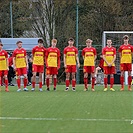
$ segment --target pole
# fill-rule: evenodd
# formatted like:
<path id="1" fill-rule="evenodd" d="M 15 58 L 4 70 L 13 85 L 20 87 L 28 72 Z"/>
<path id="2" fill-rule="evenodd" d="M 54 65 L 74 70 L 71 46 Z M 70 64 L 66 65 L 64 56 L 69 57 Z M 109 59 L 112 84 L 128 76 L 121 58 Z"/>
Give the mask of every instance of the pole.
<path id="1" fill-rule="evenodd" d="M 78 50 L 78 0 L 76 0 L 76 46 Z M 76 80 L 79 85 L 79 69 L 77 68 Z"/>
<path id="2" fill-rule="evenodd" d="M 13 38 L 13 25 L 12 12 L 12 0 L 10 0 L 10 22 L 11 34 L 11 38 Z"/>

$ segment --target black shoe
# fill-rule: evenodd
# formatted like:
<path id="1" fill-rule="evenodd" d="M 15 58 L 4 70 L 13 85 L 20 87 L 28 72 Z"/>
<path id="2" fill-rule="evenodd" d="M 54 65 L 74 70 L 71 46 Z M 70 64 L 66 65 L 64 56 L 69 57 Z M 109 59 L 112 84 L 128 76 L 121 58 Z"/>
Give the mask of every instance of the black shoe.
<path id="1" fill-rule="evenodd" d="M 30 81 L 27 85 L 28 86 L 32 85 L 31 84 Z"/>
<path id="2" fill-rule="evenodd" d="M 47 91 L 50 91 L 49 87 L 48 89 L 47 87 Z"/>
<path id="3" fill-rule="evenodd" d="M 16 86 L 12 83 L 9 83 L 9 86 Z"/>
<path id="4" fill-rule="evenodd" d="M 52 89 L 55 91 L 56 91 L 56 88 Z"/>
<path id="5" fill-rule="evenodd" d="M 66 88 L 65 91 L 68 91 L 69 88 Z"/>
<path id="6" fill-rule="evenodd" d="M 76 89 L 74 88 L 72 88 L 72 91 L 76 91 Z"/>

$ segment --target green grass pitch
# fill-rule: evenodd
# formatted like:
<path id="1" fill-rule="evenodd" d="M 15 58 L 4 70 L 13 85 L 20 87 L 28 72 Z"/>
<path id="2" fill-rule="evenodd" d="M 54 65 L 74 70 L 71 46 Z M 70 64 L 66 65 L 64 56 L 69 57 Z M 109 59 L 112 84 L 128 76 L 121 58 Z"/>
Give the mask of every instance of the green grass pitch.
<path id="1" fill-rule="evenodd" d="M 53 89 L 49 92 L 45 91 L 39 92 L 37 88 L 35 92 L 28 91 L 30 92 L 17 92 L 17 87 L 9 87 L 10 92 L 5 92 L 4 89 L 0 92 L 0 133 L 133 133 L 133 124 L 130 123 L 133 118 L 133 92 L 127 91 L 127 86 L 124 91 L 120 93 L 120 86 L 114 86 L 115 92 L 111 92 L 109 89 L 107 92 L 103 92 L 103 86 L 95 86 L 95 92 L 89 91 L 85 92 L 83 91 L 84 87 L 83 85 L 77 85 L 76 92 L 72 92 L 71 87 L 68 92 L 64 92 L 65 86 L 63 85 L 57 85 L 57 91 L 53 91 Z M 43 89 L 46 89 L 46 86 L 43 86 Z M 31 89 L 31 86 L 27 88 Z"/>

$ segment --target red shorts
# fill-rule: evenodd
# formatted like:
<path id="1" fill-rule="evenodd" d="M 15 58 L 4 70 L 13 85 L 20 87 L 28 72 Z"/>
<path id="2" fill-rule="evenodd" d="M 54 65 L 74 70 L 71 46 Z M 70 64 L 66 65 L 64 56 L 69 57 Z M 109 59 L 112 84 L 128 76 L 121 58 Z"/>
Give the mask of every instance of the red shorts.
<path id="1" fill-rule="evenodd" d="M 107 67 L 109 66 L 104 66 L 104 74 L 115 74 L 116 73 L 115 70 L 115 66 Z"/>
<path id="2" fill-rule="evenodd" d="M 16 75 L 19 76 L 26 74 L 27 74 L 27 68 L 25 67 L 23 68 L 16 68 Z"/>
<path id="3" fill-rule="evenodd" d="M 68 73 L 76 73 L 76 65 L 67 65 L 67 68 L 65 68 L 65 72 Z"/>
<path id="4" fill-rule="evenodd" d="M 86 73 L 94 73 L 95 71 L 95 66 L 84 66 L 83 68 L 83 72 Z"/>
<path id="5" fill-rule="evenodd" d="M 44 66 L 40 65 L 32 65 L 32 71 L 35 72 L 43 73 L 44 71 Z"/>
<path id="6" fill-rule="evenodd" d="M 0 70 L 0 77 L 6 75 L 8 75 L 8 70 Z"/>
<path id="7" fill-rule="evenodd" d="M 123 63 L 121 64 L 120 65 L 120 70 L 123 71 L 132 71 L 132 64 L 130 63 Z"/>
<path id="8" fill-rule="evenodd" d="M 57 75 L 58 73 L 57 67 L 48 67 L 46 70 L 46 75 Z"/>

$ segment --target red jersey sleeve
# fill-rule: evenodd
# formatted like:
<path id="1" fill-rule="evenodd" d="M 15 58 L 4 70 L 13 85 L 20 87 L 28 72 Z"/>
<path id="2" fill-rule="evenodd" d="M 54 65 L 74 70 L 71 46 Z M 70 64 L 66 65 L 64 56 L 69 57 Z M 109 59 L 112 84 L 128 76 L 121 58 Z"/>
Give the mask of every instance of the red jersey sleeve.
<path id="1" fill-rule="evenodd" d="M 58 54 L 57 52 L 59 58 L 60 56 L 60 50 L 58 48 Z"/>
<path id="2" fill-rule="evenodd" d="M 64 54 L 68 53 L 67 52 L 66 50 L 67 48 L 64 49 Z"/>
<path id="3" fill-rule="evenodd" d="M 116 55 L 116 48 L 114 48 L 114 55 Z"/>
<path id="4" fill-rule="evenodd" d="M 75 48 L 75 53 L 78 54 L 78 50 L 79 49 Z"/>
<path id="5" fill-rule="evenodd" d="M 48 49 L 46 49 L 45 51 L 45 55 L 47 58 L 48 54 Z"/>
<path id="6" fill-rule="evenodd" d="M 96 49 L 94 47 L 94 55 L 97 55 Z"/>
<path id="7" fill-rule="evenodd" d="M 119 53 L 123 52 L 122 51 L 122 46 L 120 46 L 120 48 L 118 50 Z"/>
<path id="8" fill-rule="evenodd" d="M 105 48 L 103 48 L 102 51 L 102 55 L 105 55 Z"/>
<path id="9" fill-rule="evenodd" d="M 16 50 L 14 50 L 12 56 L 15 57 L 16 55 Z"/>
<path id="10" fill-rule="evenodd" d="M 32 50 L 32 55 L 34 55 L 35 51 L 35 46 Z"/>
<path id="11" fill-rule="evenodd" d="M 26 50 L 24 50 L 24 56 L 26 56 Z"/>
<path id="12" fill-rule="evenodd" d="M 5 57 L 8 58 L 8 55 L 6 51 L 5 52 Z"/>
<path id="13" fill-rule="evenodd" d="M 131 52 L 133 52 L 133 46 L 131 44 Z"/>

